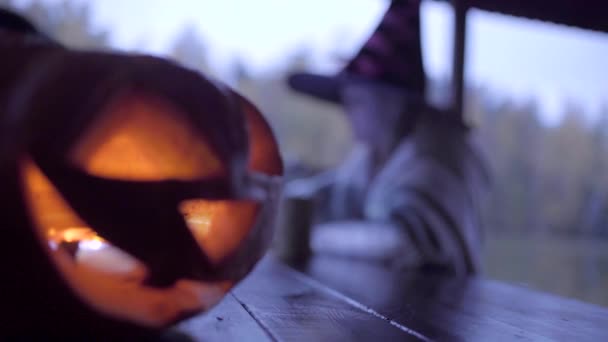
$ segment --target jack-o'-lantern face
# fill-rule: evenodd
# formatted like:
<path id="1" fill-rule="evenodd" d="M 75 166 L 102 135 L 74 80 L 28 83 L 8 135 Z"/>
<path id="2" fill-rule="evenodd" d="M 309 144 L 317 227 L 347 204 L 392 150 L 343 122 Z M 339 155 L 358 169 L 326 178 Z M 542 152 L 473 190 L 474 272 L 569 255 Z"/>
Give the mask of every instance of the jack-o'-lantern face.
<path id="1" fill-rule="evenodd" d="M 223 91 L 179 68 L 162 64 L 160 74 L 175 73 L 189 79 L 189 89 L 155 83 L 138 86 L 139 81 L 149 81 L 149 76 L 140 76 L 154 69 L 147 66 L 128 74 L 134 83 L 89 102 L 97 105 L 78 111 L 64 106 L 51 125 L 47 119 L 33 119 L 33 127 L 47 127 L 36 133 L 21 157 L 20 166 L 22 192 L 33 228 L 47 254 L 70 289 L 87 305 L 103 315 L 147 327 L 163 327 L 189 314 L 210 308 L 239 280 L 246 275 L 261 256 L 269 241 L 282 168 L 276 143 L 267 124 L 251 104 L 231 91 Z M 211 109 L 204 106 L 205 100 L 192 100 L 183 96 L 221 97 Z M 52 74 L 49 79 L 70 78 L 70 71 Z M 208 87 L 214 94 L 198 93 L 192 86 Z M 61 93 L 55 95 L 60 103 L 72 95 Z M 63 134 L 60 129 L 62 121 L 67 127 Z M 84 64 L 93 70 L 96 63 Z"/>

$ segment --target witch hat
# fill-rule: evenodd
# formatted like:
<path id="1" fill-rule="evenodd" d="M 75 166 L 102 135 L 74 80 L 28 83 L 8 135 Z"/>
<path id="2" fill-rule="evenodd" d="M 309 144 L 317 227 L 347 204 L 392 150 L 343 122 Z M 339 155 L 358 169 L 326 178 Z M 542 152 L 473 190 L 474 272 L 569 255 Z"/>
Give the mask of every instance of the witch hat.
<path id="1" fill-rule="evenodd" d="M 340 93 L 341 86 L 346 82 L 354 80 L 376 82 L 402 88 L 411 95 L 424 97 L 426 82 L 422 61 L 420 35 L 420 0 L 393 0 L 376 29 L 351 61 L 338 74 L 331 76 L 319 75 L 307 73 L 296 73 L 289 76 L 288 83 L 294 90 L 325 100 L 333 102 L 340 102 L 341 98 Z"/>

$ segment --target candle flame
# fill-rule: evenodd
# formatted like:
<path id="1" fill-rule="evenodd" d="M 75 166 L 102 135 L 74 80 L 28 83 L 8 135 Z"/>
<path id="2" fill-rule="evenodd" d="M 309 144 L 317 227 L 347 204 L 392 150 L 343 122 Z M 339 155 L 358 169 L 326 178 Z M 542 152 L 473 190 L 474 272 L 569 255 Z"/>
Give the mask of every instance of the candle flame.
<path id="1" fill-rule="evenodd" d="M 107 243 L 103 238 L 98 235 L 95 231 L 90 228 L 86 227 L 67 227 L 60 230 L 52 226 L 47 233 L 47 238 L 57 243 L 66 242 L 88 241 L 92 242 Z"/>

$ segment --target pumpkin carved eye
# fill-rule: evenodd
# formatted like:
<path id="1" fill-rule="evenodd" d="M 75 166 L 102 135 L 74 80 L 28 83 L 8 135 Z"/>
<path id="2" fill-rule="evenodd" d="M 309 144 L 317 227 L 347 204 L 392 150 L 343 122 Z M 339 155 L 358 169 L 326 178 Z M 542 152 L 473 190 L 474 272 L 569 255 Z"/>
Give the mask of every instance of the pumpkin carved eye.
<path id="1" fill-rule="evenodd" d="M 104 317 L 150 328 L 161 328 L 187 315 L 213 307 L 235 283 L 247 274 L 262 255 L 269 242 L 282 170 L 278 149 L 269 127 L 255 107 L 235 93 L 228 90 L 216 91 L 214 96 L 224 96 L 237 106 L 222 109 L 240 111 L 243 119 L 231 121 L 247 134 L 248 144 L 234 144 L 240 133 L 231 132 L 229 126 L 206 127 L 200 123 L 215 123 L 213 116 L 231 116 L 226 112 L 213 113 L 203 106 L 194 108 L 191 103 L 205 103 L 186 100 L 169 87 L 153 84 L 140 91 L 115 91 L 99 111 L 63 114 L 60 119 L 69 120 L 81 114 L 80 132 L 59 143 L 49 141 L 49 148 L 42 140 L 52 137 L 47 131 L 36 135 L 19 162 L 21 191 L 33 230 L 46 254 L 69 289 L 87 306 Z M 191 73 L 174 66 L 163 65 L 164 73 L 174 72 L 192 78 Z M 190 79 L 191 84 L 210 87 L 200 79 Z M 240 155 L 246 156 L 246 163 L 238 163 Z M 133 79 L 146 78 L 134 72 Z"/>
<path id="2" fill-rule="evenodd" d="M 111 179 L 139 181 L 192 180 L 220 175 L 225 172 L 224 166 L 205 140 L 187 122 L 184 115 L 174 108 L 170 104 L 150 96 L 134 95 L 127 95 L 114 100 L 94 121 L 79 140 L 70 155 L 70 161 L 91 175 Z"/>

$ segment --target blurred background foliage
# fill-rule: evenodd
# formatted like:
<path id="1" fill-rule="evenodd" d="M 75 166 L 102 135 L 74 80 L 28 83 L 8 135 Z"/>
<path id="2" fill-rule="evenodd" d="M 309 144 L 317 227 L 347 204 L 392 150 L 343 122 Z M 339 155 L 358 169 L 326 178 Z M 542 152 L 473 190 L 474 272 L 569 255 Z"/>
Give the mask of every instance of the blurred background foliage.
<path id="1" fill-rule="evenodd" d="M 551 124 L 543 123 L 534 100 L 518 102 L 476 83 L 467 88 L 466 111 L 467 119 L 477 128 L 493 172 L 493 189 L 488 199 L 485 215 L 486 225 L 485 276 L 580 299 L 608 306 L 608 101 L 597 115 L 588 115 L 575 102 L 564 106 L 560 121 Z M 167 56 L 189 67 L 217 77 L 237 88 L 253 100 L 264 112 L 276 133 L 292 178 L 330 168 L 338 164 L 349 150 L 352 140 L 349 125 L 340 108 L 295 94 L 286 87 L 285 75 L 291 71 L 309 69 L 311 61 L 310 52 L 304 47 L 291 52 L 288 63 L 262 75 L 252 75 L 238 59 L 232 61 L 228 73 L 215 74 L 207 62 L 205 39 L 192 28 L 186 26 L 176 38 Z M 93 29 L 89 7 L 66 1 L 51 5 L 36 0 L 18 10 L 29 17 L 47 33 L 69 46 L 79 48 L 109 49 L 109 32 Z M 431 98 L 441 98 L 448 88 L 448 80 L 430 80 Z M 11 0 L 0 0 L 0 6 L 12 7 Z"/>

